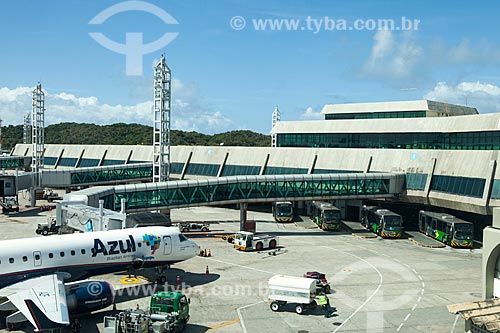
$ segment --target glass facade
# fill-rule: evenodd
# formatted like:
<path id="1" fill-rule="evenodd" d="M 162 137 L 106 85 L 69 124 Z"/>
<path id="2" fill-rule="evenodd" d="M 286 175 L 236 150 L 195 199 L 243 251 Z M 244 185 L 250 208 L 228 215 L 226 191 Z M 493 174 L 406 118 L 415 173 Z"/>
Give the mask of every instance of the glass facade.
<path id="1" fill-rule="evenodd" d="M 424 190 L 427 180 L 427 174 L 407 173 L 406 176 L 406 189 L 413 190 Z"/>
<path id="2" fill-rule="evenodd" d="M 406 112 L 401 111 L 397 112 L 374 112 L 354 113 L 332 114 L 325 114 L 325 120 L 332 120 L 353 119 L 369 119 L 392 118 L 413 118 L 426 117 L 426 111 L 410 111 Z"/>
<path id="3" fill-rule="evenodd" d="M 106 159 L 105 159 L 102 164 L 102 166 L 106 166 L 117 165 L 125 164 L 125 160 Z"/>
<path id="4" fill-rule="evenodd" d="M 105 207 L 114 210 L 120 209 L 120 202 L 123 197 L 126 201 L 126 207 L 131 210 L 148 208 L 181 206 L 214 202 L 237 202 L 242 200 L 255 199 L 267 200 L 272 199 L 282 199 L 321 196 L 329 197 L 352 196 L 389 195 L 390 180 L 387 176 L 374 179 L 361 178 L 357 179 L 304 179 L 293 181 L 262 180 L 251 182 L 206 185 L 202 186 L 164 188 L 133 192 L 129 191 L 114 193 L 114 205 Z M 111 203 L 111 199 L 107 198 L 105 206 Z"/>
<path id="5" fill-rule="evenodd" d="M 495 179 L 493 182 L 493 185 L 491 195 L 491 199 L 500 199 L 500 180 Z"/>
<path id="6" fill-rule="evenodd" d="M 314 169 L 313 172 L 313 174 L 329 174 L 348 173 L 360 173 L 363 171 L 347 170 L 340 170 L 322 169 Z"/>
<path id="7" fill-rule="evenodd" d="M 16 168 L 20 167 L 18 168 L 24 167 L 24 161 L 25 161 L 24 157 L 18 158 L 13 157 L 10 157 L 6 158 L 1 158 L 0 161 L 0 168 L 5 169 Z"/>
<path id="8" fill-rule="evenodd" d="M 298 133 L 277 134 L 277 143 L 279 147 L 303 147 L 336 148 L 370 148 L 393 149 L 431 149 L 454 150 L 500 150 L 500 131 L 484 131 L 480 132 L 442 133 L 431 132 L 421 133 L 339 133 L 312 133 L 310 134 Z"/>
<path id="9" fill-rule="evenodd" d="M 222 172 L 221 176 L 225 176 L 246 175 L 259 175 L 260 171 L 260 167 L 258 166 L 254 166 L 234 165 L 225 165 Z"/>
<path id="10" fill-rule="evenodd" d="M 265 168 L 264 175 L 277 175 L 298 174 L 306 174 L 308 173 L 308 169 L 302 168 L 297 168 L 277 167 L 271 167 L 269 166 Z"/>
<path id="11" fill-rule="evenodd" d="M 477 198 L 481 198 L 483 195 L 486 180 L 481 178 L 472 178 L 451 176 L 447 176 L 433 175 L 431 183 L 431 190 L 436 191 L 448 193 L 457 195 L 473 197 Z"/>
<path id="12" fill-rule="evenodd" d="M 47 165 L 55 165 L 56 161 L 57 161 L 57 157 L 48 156 L 44 156 L 44 164 Z"/>
<path id="13" fill-rule="evenodd" d="M 219 164 L 209 164 L 193 163 L 189 163 L 186 169 L 186 174 L 189 175 L 194 175 L 209 176 L 216 177 L 220 166 Z"/>
<path id="14" fill-rule="evenodd" d="M 184 163 L 176 162 L 171 162 L 170 165 L 170 173 L 173 174 L 181 174 L 184 167 Z"/>
<path id="15" fill-rule="evenodd" d="M 99 165 L 99 159 L 83 158 L 80 161 L 78 168 L 79 167 L 95 167 Z"/>
<path id="16" fill-rule="evenodd" d="M 57 166 L 68 167 L 75 167 L 76 164 L 78 159 L 76 158 L 60 158 L 59 162 Z"/>

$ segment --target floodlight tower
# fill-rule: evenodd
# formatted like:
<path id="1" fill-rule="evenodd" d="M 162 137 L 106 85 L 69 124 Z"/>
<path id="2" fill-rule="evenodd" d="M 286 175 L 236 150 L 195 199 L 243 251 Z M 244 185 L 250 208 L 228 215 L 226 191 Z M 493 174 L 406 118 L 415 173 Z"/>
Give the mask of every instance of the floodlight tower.
<path id="1" fill-rule="evenodd" d="M 4 120 L 0 119 L 0 153 L 1 155 L 2 145 L 2 125 L 3 121 Z"/>
<path id="2" fill-rule="evenodd" d="M 24 115 L 23 132 L 23 143 L 26 144 L 31 144 L 31 117 L 30 113 L 28 113 Z"/>
<path id="3" fill-rule="evenodd" d="M 171 118 L 171 72 L 166 63 L 164 55 L 161 58 L 154 68 L 154 102 L 153 147 L 153 182 L 161 182 L 169 180 L 170 172 L 170 140 Z"/>
<path id="4" fill-rule="evenodd" d="M 277 123 L 281 120 L 281 115 L 277 105 L 275 108 L 275 109 L 272 114 L 272 128 L 274 128 Z M 277 134 L 273 133 L 272 132 L 271 139 L 271 147 L 276 147 L 277 145 Z"/>
<path id="5" fill-rule="evenodd" d="M 32 170 L 34 177 L 31 199 L 32 206 L 36 205 L 36 190 L 40 188 L 42 184 L 42 175 L 41 171 L 44 165 L 44 113 L 45 109 L 44 104 L 45 95 L 39 82 L 33 91 L 32 96 L 32 127 L 31 125 L 32 133 Z"/>

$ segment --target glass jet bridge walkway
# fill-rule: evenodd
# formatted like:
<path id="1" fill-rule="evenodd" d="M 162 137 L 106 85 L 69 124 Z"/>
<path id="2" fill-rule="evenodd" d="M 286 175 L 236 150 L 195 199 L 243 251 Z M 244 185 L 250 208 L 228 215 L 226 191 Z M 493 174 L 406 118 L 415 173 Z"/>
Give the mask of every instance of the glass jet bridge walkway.
<path id="1" fill-rule="evenodd" d="M 341 199 L 396 198 L 402 193 L 406 175 L 394 173 L 349 173 L 346 174 L 284 175 L 246 176 L 234 176 L 200 180 L 183 180 L 158 183 L 149 183 L 111 186 L 93 187 L 66 195 L 64 200 L 85 200 L 89 206 L 99 207 L 99 200 L 104 200 L 104 207 L 116 211 L 120 210 L 122 198 L 124 199 L 127 212 L 209 205 L 216 205 L 237 203 L 270 202 L 285 200 L 294 201 Z"/>

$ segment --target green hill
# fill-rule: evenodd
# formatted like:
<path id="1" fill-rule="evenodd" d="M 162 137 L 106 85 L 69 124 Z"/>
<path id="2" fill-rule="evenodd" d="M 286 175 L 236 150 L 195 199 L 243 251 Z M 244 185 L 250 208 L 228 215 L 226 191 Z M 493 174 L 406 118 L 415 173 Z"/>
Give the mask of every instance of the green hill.
<path id="1" fill-rule="evenodd" d="M 128 124 L 120 123 L 109 125 L 104 125 L 69 123 L 60 123 L 45 127 L 45 143 L 50 144 L 104 144 L 123 145 L 152 145 L 152 127 L 138 124 Z M 204 134 L 196 132 L 189 132 L 177 130 L 173 130 L 171 134 L 172 145 L 218 145 L 223 144 L 227 146 L 270 146 L 270 136 L 246 130 L 239 130 L 211 135 Z M 2 136 L 3 138 L 2 149 L 11 149 L 15 144 L 23 142 L 23 129 L 22 125 L 13 125 L 2 127 Z"/>

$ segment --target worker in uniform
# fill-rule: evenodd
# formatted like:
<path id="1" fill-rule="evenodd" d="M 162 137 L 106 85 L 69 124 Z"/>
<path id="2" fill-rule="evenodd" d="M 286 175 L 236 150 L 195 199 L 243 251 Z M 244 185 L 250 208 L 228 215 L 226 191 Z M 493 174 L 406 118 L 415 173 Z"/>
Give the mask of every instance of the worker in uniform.
<path id="1" fill-rule="evenodd" d="M 72 333 L 80 333 L 82 326 L 77 317 L 70 326 Z"/>
<path id="2" fill-rule="evenodd" d="M 317 297 L 316 295 L 317 304 L 321 307 L 325 318 L 328 318 L 330 313 L 329 312 L 329 301 L 326 295 L 322 292 L 321 291 Z"/>

